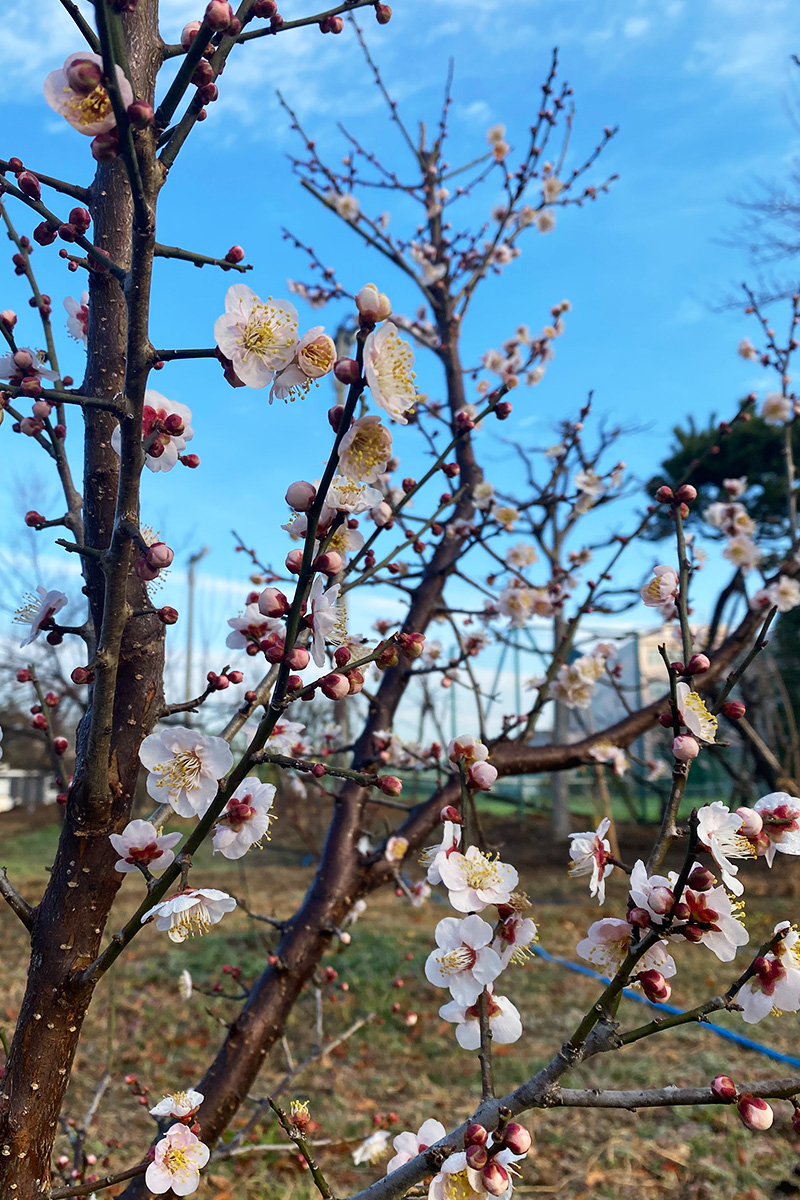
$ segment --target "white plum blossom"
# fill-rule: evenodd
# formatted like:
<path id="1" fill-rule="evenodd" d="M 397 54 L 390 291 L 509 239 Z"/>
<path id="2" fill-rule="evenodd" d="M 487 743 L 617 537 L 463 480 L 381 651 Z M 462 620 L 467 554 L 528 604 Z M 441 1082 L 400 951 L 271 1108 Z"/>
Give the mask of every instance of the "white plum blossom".
<path id="1" fill-rule="evenodd" d="M 740 832 L 743 820 L 739 814 L 733 813 L 720 801 L 716 801 L 711 804 L 700 808 L 697 815 L 698 819 L 697 833 L 699 842 L 709 850 L 720 868 L 723 881 L 730 891 L 736 895 L 741 895 L 744 889 L 742 883 L 736 878 L 739 868 L 730 861 L 731 857 L 754 857 L 754 852 L 750 843 Z"/>
<path id="2" fill-rule="evenodd" d="M 262 388 L 272 383 L 276 372 L 287 366 L 294 356 L 298 340 L 298 318 L 296 310 L 291 303 L 270 297 L 264 302 L 246 284 L 234 284 L 227 291 L 225 304 L 226 312 L 216 320 L 214 331 L 216 342 L 222 354 L 232 362 L 236 376 L 246 385 L 255 388 Z"/>
<path id="3" fill-rule="evenodd" d="M 49 73 L 44 80 L 44 93 L 46 101 L 53 110 L 65 117 L 71 126 L 83 134 L 93 137 L 116 127 L 116 120 L 107 89 L 99 82 L 104 72 L 102 55 L 81 51 L 68 55 L 62 68 Z M 133 101 L 134 97 L 132 88 L 121 67 L 116 65 L 114 69 L 123 107 L 127 108 Z"/>
<path id="4" fill-rule="evenodd" d="M 660 608 L 671 601 L 677 596 L 679 581 L 679 577 L 675 569 L 667 565 L 662 564 L 654 567 L 653 572 L 654 578 L 641 588 L 642 600 L 646 606 Z"/>
<path id="5" fill-rule="evenodd" d="M 695 941 L 705 945 L 723 962 L 733 961 L 739 947 L 748 943 L 749 935 L 741 921 L 735 915 L 730 897 L 724 886 L 713 886 L 705 891 L 696 891 L 686 886 L 681 895 L 681 902 L 688 907 L 689 915 L 681 924 L 691 926 Z M 630 894 L 634 904 L 648 912 L 654 925 L 662 924 L 674 901 L 674 889 L 679 878 L 677 872 L 670 872 L 668 876 L 648 876 L 644 862 L 638 859 L 631 874 Z"/>
<path id="6" fill-rule="evenodd" d="M 247 605 L 241 617 L 227 619 L 232 631 L 226 638 L 226 647 L 234 649 L 242 649 L 251 644 L 257 644 L 270 633 L 275 632 L 283 633 L 284 627 L 283 623 L 277 619 L 263 616 L 259 609 L 256 602 Z"/>
<path id="7" fill-rule="evenodd" d="M 309 594 L 310 623 L 312 630 L 312 657 L 318 667 L 325 666 L 325 646 L 327 640 L 333 640 L 333 634 L 338 633 L 337 642 L 341 640 L 343 629 L 343 612 L 337 602 L 341 585 L 335 584 L 326 589 L 322 575 L 316 575 Z"/>
<path id="8" fill-rule="evenodd" d="M 776 607 L 779 613 L 787 613 L 800 605 L 800 582 L 790 576 L 780 575 L 778 580 L 769 585 L 764 591 L 768 605 Z"/>
<path id="9" fill-rule="evenodd" d="M 502 967 L 500 956 L 489 946 L 493 936 L 492 926 L 477 915 L 473 914 L 464 918 L 445 918 L 437 924 L 435 935 L 437 949 L 431 952 L 425 964 L 425 976 L 434 986 L 449 989 L 453 998 L 461 1004 L 470 1005 L 475 1002 L 486 984 L 490 983 L 500 974 Z"/>
<path id="10" fill-rule="evenodd" d="M 495 503 L 491 509 L 491 516 L 508 532 L 512 532 L 514 523 L 519 519 L 521 514 L 517 508 L 509 504 Z"/>
<path id="11" fill-rule="evenodd" d="M 519 1012 L 510 1000 L 504 996 L 495 996 L 488 985 L 486 989 L 489 1024 L 492 1040 L 497 1044 L 512 1044 L 522 1036 L 522 1024 Z M 466 1006 L 453 1000 L 439 1008 L 439 1016 L 449 1022 L 456 1024 L 456 1040 L 463 1049 L 474 1051 L 480 1048 L 480 1032 L 478 1003 Z"/>
<path id="12" fill-rule="evenodd" d="M 409 1131 L 404 1131 L 393 1139 L 393 1146 L 396 1153 L 387 1164 L 386 1173 L 389 1174 L 427 1149 L 432 1145 L 446 1137 L 446 1130 L 443 1124 L 435 1119 L 427 1119 L 420 1127 L 416 1135 Z"/>
<path id="13" fill-rule="evenodd" d="M 376 1163 L 388 1153 L 388 1142 L 391 1135 L 388 1130 L 377 1130 L 366 1138 L 353 1152 L 352 1159 L 355 1165 L 367 1164 L 372 1165 Z"/>
<path id="14" fill-rule="evenodd" d="M 584 495 L 594 498 L 599 498 L 605 491 L 605 485 L 602 477 L 592 470 L 584 469 L 576 473 L 573 483 L 576 489 Z"/>
<path id="15" fill-rule="evenodd" d="M 383 502 L 383 495 L 378 489 L 369 486 L 364 482 L 355 481 L 342 473 L 333 477 L 326 494 L 325 503 L 331 509 L 335 511 L 347 512 L 355 515 L 374 508 Z"/>
<path id="16" fill-rule="evenodd" d="M 189 971 L 185 969 L 181 971 L 179 978 L 179 994 L 182 1000 L 190 1000 L 193 990 L 193 982 L 192 977 Z"/>
<path id="17" fill-rule="evenodd" d="M 540 233 L 545 234 L 553 231 L 556 225 L 556 220 L 555 215 L 548 210 L 543 210 L 538 213 L 535 220 L 536 227 Z"/>
<path id="18" fill-rule="evenodd" d="M 53 619 L 56 614 L 68 604 L 67 594 L 57 590 L 49 590 L 40 585 L 36 589 L 37 595 L 27 595 L 22 607 L 16 611 L 13 619 L 15 623 L 30 626 L 27 635 L 20 644 L 20 648 L 24 648 L 36 640 Z"/>
<path id="19" fill-rule="evenodd" d="M 491 507 L 493 503 L 495 491 L 495 487 L 490 481 L 483 479 L 474 486 L 472 493 L 473 502 L 476 508 L 480 511 L 488 511 Z"/>
<path id="20" fill-rule="evenodd" d="M 518 570 L 526 568 L 536 562 L 538 557 L 535 549 L 532 545 L 520 542 L 511 547 L 505 555 L 506 564 L 513 570 Z"/>
<path id="21" fill-rule="evenodd" d="M 339 447 L 339 473 L 350 479 L 373 484 L 385 471 L 392 454 L 392 436 L 390 431 L 381 421 L 377 415 L 367 415 L 356 420 L 345 435 Z"/>
<path id="22" fill-rule="evenodd" d="M 783 933 L 783 937 L 775 945 L 773 949 L 755 959 L 754 974 L 735 995 L 735 1001 L 742 1007 L 742 1019 L 749 1024 L 757 1023 L 773 1011 L 784 1012 L 797 1012 L 800 1006 L 800 934 L 785 921 L 775 926 L 774 935 Z"/>
<path id="23" fill-rule="evenodd" d="M 391 321 L 387 321 L 376 330 L 369 334 L 364 345 L 364 361 L 365 375 L 373 400 L 400 424 L 407 424 L 407 414 L 415 405 L 418 399 L 413 368 L 414 355 L 410 345 L 399 337 L 397 328 Z"/>
<path id="24" fill-rule="evenodd" d="M 324 332 L 324 326 L 315 326 L 304 334 L 296 345 L 294 356 L 287 366 L 277 372 L 270 390 L 269 403 L 275 398 L 287 400 L 305 396 L 313 383 L 332 370 L 336 360 L 336 348 L 332 338 Z"/>
<path id="25" fill-rule="evenodd" d="M 45 366 L 46 356 L 44 352 L 25 347 L 20 349 L 16 352 L 17 356 L 21 353 L 29 355 L 32 363 L 21 372 L 13 352 L 0 356 L 0 379 L 9 378 L 23 374 L 36 377 L 50 381 L 58 380 L 58 373 Z"/>
<path id="26" fill-rule="evenodd" d="M 717 718 L 709 712 L 703 700 L 698 693 L 692 690 L 689 685 L 683 682 L 679 682 L 676 687 L 678 708 L 682 722 L 691 733 L 703 742 L 709 743 L 714 742 L 718 726 Z"/>
<path id="27" fill-rule="evenodd" d="M 422 908 L 429 898 L 432 890 L 428 883 L 424 881 L 418 881 L 410 886 L 409 891 L 409 897 L 412 907 L 417 908 Z"/>
<path id="28" fill-rule="evenodd" d="M 758 353 L 749 338 L 745 337 L 739 342 L 737 349 L 739 356 L 746 360 L 751 360 L 758 357 Z"/>
<path id="29" fill-rule="evenodd" d="M 748 484 L 747 476 L 741 476 L 741 477 L 723 478 L 723 487 L 732 500 L 738 500 L 741 495 L 747 490 Z"/>
<path id="30" fill-rule="evenodd" d="M 351 193 L 338 194 L 334 193 L 332 201 L 333 206 L 340 217 L 349 222 L 356 222 L 360 214 L 360 204 L 356 196 Z"/>
<path id="31" fill-rule="evenodd" d="M 145 393 L 145 400 L 142 419 L 142 436 L 148 447 L 146 454 L 146 465 L 153 473 L 170 471 L 177 463 L 188 442 L 193 439 L 194 433 L 191 423 L 192 413 L 186 405 L 170 400 L 154 390 L 148 389 Z M 112 432 L 111 444 L 117 454 L 121 454 L 121 433 L 118 425 Z"/>
<path id="32" fill-rule="evenodd" d="M 247 778 L 237 787 L 216 824 L 213 840 L 213 850 L 230 859 L 238 859 L 244 856 L 253 845 L 258 845 L 268 833 L 272 816 L 271 809 L 276 793 L 275 785 L 260 782 L 255 776 Z"/>
<path id="33" fill-rule="evenodd" d="M 627 955 L 630 943 L 631 927 L 626 920 L 616 918 L 605 918 L 590 925 L 586 938 L 579 942 L 576 949 L 579 956 L 590 962 L 603 973 L 611 977 L 616 973 Z M 659 941 L 647 950 L 637 962 L 637 971 L 655 969 L 668 978 L 674 976 L 677 969 L 663 942 Z"/>
<path id="34" fill-rule="evenodd" d="M 199 1108 L 204 1099 L 204 1095 L 197 1091 L 190 1089 L 165 1096 L 159 1103 L 149 1110 L 150 1115 L 160 1118 L 172 1117 L 173 1119 L 180 1120 L 195 1113 Z"/>
<path id="35" fill-rule="evenodd" d="M 154 825 L 148 821 L 137 819 L 128 823 L 122 833 L 109 835 L 109 839 L 120 857 L 115 864 L 115 870 L 122 873 L 129 873 L 137 871 L 137 864 L 162 870 L 169 866 L 174 860 L 175 856 L 172 849 L 181 839 L 182 835 L 179 831 L 160 836 Z"/>
<path id="36" fill-rule="evenodd" d="M 569 851 L 571 859 L 568 875 L 575 877 L 590 874 L 590 895 L 598 898 L 598 904 L 603 905 L 605 898 L 605 879 L 613 870 L 613 865 L 610 861 L 610 842 L 604 837 L 611 825 L 609 818 L 604 818 L 595 832 L 571 833 Z"/>
<path id="37" fill-rule="evenodd" d="M 177 1197 L 193 1194 L 199 1186 L 199 1172 L 207 1164 L 210 1154 L 209 1148 L 182 1123 L 175 1123 L 156 1145 L 153 1159 L 145 1173 L 145 1183 L 151 1192 L 159 1195 L 171 1190 Z"/>
<path id="38" fill-rule="evenodd" d="M 589 749 L 589 754 L 595 761 L 610 765 L 614 775 L 621 777 L 628 768 L 628 760 L 622 748 L 605 741 L 594 743 Z"/>
<path id="39" fill-rule="evenodd" d="M 438 884 L 442 882 L 440 870 L 442 862 L 446 860 L 449 855 L 457 851 L 461 842 L 461 826 L 451 821 L 444 821 L 443 826 L 442 844 L 425 849 L 420 859 L 421 865 L 427 867 L 427 883 L 432 884 Z"/>
<path id="40" fill-rule="evenodd" d="M 773 864 L 776 852 L 792 855 L 800 855 L 800 799 L 783 792 L 773 792 L 759 799 L 753 807 L 762 819 L 762 832 L 769 840 L 769 844 L 764 851 L 764 856 L 769 867 Z"/>
<path id="41" fill-rule="evenodd" d="M 483 1185 L 481 1172 L 468 1167 L 465 1152 L 460 1150 L 445 1159 L 438 1174 L 434 1176 L 429 1185 L 428 1200 L 487 1200 L 489 1194 Z M 521 1156 L 514 1156 L 507 1150 L 501 1150 L 491 1159 L 508 1170 L 511 1163 L 518 1161 Z M 513 1190 L 513 1182 L 510 1177 L 508 1186 L 500 1195 L 494 1196 L 494 1200 L 510 1200 Z"/>
<path id="42" fill-rule="evenodd" d="M 84 290 L 79 301 L 70 296 L 65 298 L 63 302 L 67 315 L 66 327 L 70 336 L 86 345 L 88 332 L 89 308 L 89 292 Z"/>
<path id="43" fill-rule="evenodd" d="M 450 904 L 459 912 L 480 912 L 490 904 L 506 904 L 518 883 L 518 873 L 514 867 L 484 853 L 474 846 L 470 846 L 465 855 L 457 851 L 445 857 L 438 866 L 443 885 L 448 889 Z"/>
<path id="44" fill-rule="evenodd" d="M 269 750 L 282 754 L 293 755 L 298 744 L 304 742 L 302 735 L 305 728 L 304 724 L 287 720 L 280 720 L 274 726 L 268 739 Z M 303 782 L 293 775 L 293 777 L 298 783 Z"/>
<path id="45" fill-rule="evenodd" d="M 767 394 L 763 402 L 760 415 L 766 424 L 775 426 L 782 425 L 789 421 L 792 415 L 792 405 L 790 400 L 787 396 L 780 393 Z"/>
<path id="46" fill-rule="evenodd" d="M 729 539 L 723 553 L 723 557 L 727 559 L 736 567 L 746 573 L 755 567 L 762 556 L 762 552 L 749 536 L 740 534 Z"/>
<path id="47" fill-rule="evenodd" d="M 236 908 L 236 900 L 225 892 L 211 888 L 187 889 L 156 904 L 142 917 L 142 924 L 156 917 L 156 929 L 167 931 L 170 941 L 180 943 L 196 933 L 202 935 L 214 924 L 218 923 L 226 913 Z"/>
<path id="48" fill-rule="evenodd" d="M 500 957 L 504 969 L 511 963 L 521 963 L 526 962 L 530 954 L 528 948 L 537 938 L 537 926 L 531 918 L 524 917 L 521 912 L 513 909 L 507 916 L 503 916 L 509 906 L 500 906 L 501 919 L 496 928 L 496 935 L 492 945 Z"/>
<path id="49" fill-rule="evenodd" d="M 139 756 L 142 763 L 148 770 L 147 789 L 149 795 L 161 803 L 169 803 L 177 814 L 184 817 L 201 816 L 218 792 L 218 781 L 224 777 L 233 765 L 233 757 L 229 744 L 220 737 L 203 735 L 187 727 L 176 726 L 166 728 L 145 738 L 140 748 Z"/>

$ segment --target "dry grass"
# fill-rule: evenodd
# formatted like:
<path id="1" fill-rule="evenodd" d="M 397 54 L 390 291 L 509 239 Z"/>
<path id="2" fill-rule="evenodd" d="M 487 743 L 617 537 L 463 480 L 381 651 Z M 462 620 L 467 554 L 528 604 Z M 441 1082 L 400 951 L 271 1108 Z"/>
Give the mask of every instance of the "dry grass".
<path id="1" fill-rule="evenodd" d="M 365 1186 L 382 1168 L 352 1166 L 352 1147 L 379 1124 L 397 1133 L 434 1114 L 451 1124 L 470 1114 L 479 1084 L 477 1059 L 460 1050 L 437 1011 L 444 998 L 426 983 L 422 970 L 435 922 L 448 911 L 438 902 L 416 911 L 390 893 L 373 898 L 348 947 L 332 950 L 325 962 L 339 973 L 324 989 L 324 1034 L 330 1039 L 372 1010 L 377 1019 L 299 1078 L 291 1093 L 311 1098 L 316 1137 L 334 1140 L 318 1154 L 337 1196 Z M 69 1095 L 68 1114 L 79 1121 L 109 1060 L 113 1077 L 86 1145 L 104 1165 L 117 1170 L 130 1164 L 155 1132 L 147 1111 L 123 1080 L 134 1073 L 154 1103 L 164 1093 L 195 1084 L 236 1009 L 234 1002 L 196 992 L 188 1003 L 179 999 L 177 977 L 186 966 L 200 989 L 231 988 L 222 964 L 240 965 L 244 981 L 253 980 L 273 939 L 267 928 L 235 913 L 207 937 L 178 948 L 149 927 L 98 991 L 84 1034 Z M 670 1196 L 686 1200 L 748 1200 L 800 1194 L 794 1173 L 798 1141 L 790 1126 L 791 1107 L 779 1104 L 773 1129 L 762 1136 L 746 1132 L 731 1109 L 643 1112 L 549 1111 L 531 1115 L 536 1148 L 525 1167 L 519 1194 L 565 1200 L 637 1200 Z M 640 1086 L 702 1084 L 724 1069 L 739 1079 L 785 1074 L 790 1069 L 722 1040 L 706 1029 L 693 1027 L 595 1060 L 571 1074 L 569 1086 Z M 517 1045 L 495 1049 L 497 1087 L 505 1090 L 524 1080 L 549 1058 L 597 994 L 597 985 L 560 967 L 535 960 L 510 970 L 503 984 L 522 1012 L 526 1035 Z M 597 914 L 579 883 L 570 882 L 553 862 L 543 830 L 505 827 L 493 831 L 507 846 L 533 902 L 544 948 L 574 959 L 574 945 Z M 312 868 L 302 865 L 302 850 L 286 851 L 270 845 L 248 857 L 246 869 L 201 858 L 196 876 L 247 897 L 255 910 L 285 916 L 301 895 Z M 210 1166 L 198 1195 L 213 1200 L 301 1200 L 311 1195 L 308 1179 L 292 1153 L 252 1153 Z M 29 899 L 36 900 L 55 844 L 55 827 L 22 833 L 3 817 L 3 859 Z M 793 916 L 791 860 L 767 876 L 763 863 L 748 883 L 751 940 L 756 941 L 779 919 Z M 679 969 L 673 999 L 680 1006 L 695 1003 L 728 983 L 727 971 L 707 950 L 684 945 L 675 951 Z M 25 933 L 8 911 L 0 915 L 5 983 L 0 1022 L 10 1032 L 24 983 Z M 796 1015 L 768 1019 L 753 1030 L 731 1014 L 723 1023 L 777 1049 L 800 1055 Z M 288 1034 L 293 1056 L 301 1061 L 314 1042 L 314 996 L 309 990 L 295 1009 Z M 264 1097 L 282 1079 L 286 1065 L 282 1049 L 276 1046 L 263 1068 L 255 1093 Z M 122 921 L 141 890 L 135 878 L 126 881 L 112 928 Z M 612 875 L 606 913 L 624 911 L 625 882 Z M 626 1028 L 648 1020 L 648 1009 L 625 1000 L 620 1015 Z M 277 1126 L 265 1120 L 253 1135 L 258 1143 L 285 1141 Z M 627 858 L 637 855 L 636 836 L 622 840 Z M 409 1011 L 418 1014 L 415 1026 L 405 1024 Z"/>

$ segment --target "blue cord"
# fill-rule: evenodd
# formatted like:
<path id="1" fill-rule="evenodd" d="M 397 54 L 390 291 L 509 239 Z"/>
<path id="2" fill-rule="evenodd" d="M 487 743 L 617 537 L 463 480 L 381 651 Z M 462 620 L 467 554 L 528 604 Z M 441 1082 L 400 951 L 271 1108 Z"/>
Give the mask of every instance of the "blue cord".
<path id="1" fill-rule="evenodd" d="M 702 1024 L 704 1028 L 709 1029 L 718 1036 L 774 1060 L 800 1068 L 800 1059 L 791 1056 L 765 1046 L 749 1038 L 719 1026 L 706 1019 Z M 536 944 L 533 948 L 534 953 L 545 961 L 563 966 L 576 973 L 608 984 L 610 980 L 592 969 L 548 953 Z M 683 1010 L 673 1005 L 649 1001 L 644 995 L 627 987 L 623 993 L 629 999 L 661 1012 L 672 1015 L 680 1014 Z"/>

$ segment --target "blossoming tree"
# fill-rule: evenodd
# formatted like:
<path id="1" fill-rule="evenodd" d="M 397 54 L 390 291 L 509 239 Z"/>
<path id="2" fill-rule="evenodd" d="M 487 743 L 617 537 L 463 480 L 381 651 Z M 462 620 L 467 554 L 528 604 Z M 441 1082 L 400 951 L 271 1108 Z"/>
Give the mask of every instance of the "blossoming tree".
<path id="1" fill-rule="evenodd" d="M 353 357 L 342 354 L 322 325 L 303 331 L 294 305 L 237 282 L 221 298 L 213 348 L 157 349 L 149 338 L 150 282 L 161 257 L 237 271 L 246 269 L 239 245 L 221 259 L 160 244 L 157 213 L 173 162 L 249 41 L 315 23 L 324 34 L 342 34 L 345 14 L 368 6 L 383 25 L 392 17 L 388 5 L 360 0 L 296 21 L 283 21 L 274 0 L 211 1 L 174 46 L 160 39 L 157 0 L 95 0 L 93 25 L 71 0 L 61 0 L 75 22 L 78 47 L 44 82 L 45 97 L 98 163 L 90 188 L 54 178 L 16 156 L 0 162 L 3 219 L 15 245 L 14 266 L 28 280 L 43 339 L 9 308 L 1 313 L 4 430 L 47 456 L 63 487 L 64 515 L 26 514 L 30 528 L 64 530 L 57 545 L 80 560 L 89 612 L 79 626 L 59 623 L 68 595 L 43 583 L 21 616 L 25 645 L 71 639 L 83 647 L 72 681 L 87 692 L 86 710 L 76 734 L 72 779 L 33 666 L 19 668 L 19 686 L 38 689 L 33 723 L 47 743 L 66 810 L 57 855 L 45 892 L 31 905 L 2 871 L 0 892 L 31 938 L 31 965 L 0 1091 L 0 1190 L 16 1200 L 62 1200 L 125 1183 L 125 1197 L 193 1193 L 306 983 L 371 891 L 391 883 L 418 904 L 437 886 L 453 910 L 436 928 L 425 972 L 464 1055 L 478 1055 L 481 1085 L 473 1120 L 449 1129 L 436 1117 L 397 1137 L 387 1174 L 359 1196 L 393 1200 L 427 1178 L 431 1200 L 507 1199 L 532 1136 L 515 1118 L 531 1108 L 735 1104 L 746 1127 L 765 1130 L 773 1120 L 769 1100 L 800 1095 L 800 1076 L 738 1085 L 725 1075 L 692 1087 L 621 1091 L 570 1089 L 561 1081 L 580 1062 L 727 1008 L 753 1024 L 773 1008 L 800 1010 L 798 934 L 784 922 L 756 949 L 741 919 L 739 859 L 800 854 L 800 799 L 774 792 L 733 813 L 719 801 L 678 820 L 692 765 L 717 740 L 718 722 L 745 716 L 730 692 L 761 646 L 773 616 L 799 602 L 793 462 L 787 451 L 790 547 L 753 593 L 747 615 L 718 646 L 694 646 L 688 594 L 700 551 L 687 544 L 682 522 L 697 493 L 689 480 L 665 482 L 639 524 L 594 550 L 606 559 L 585 579 L 591 552 L 570 546 L 580 517 L 619 494 L 623 469 L 585 446 L 588 406 L 562 427 L 521 497 L 487 480 L 477 458 L 487 421 L 512 417 L 511 391 L 540 383 L 570 306 L 557 301 L 538 335 L 521 326 L 474 369 L 461 364 L 460 333 L 477 287 L 516 258 L 520 238 L 550 233 L 559 207 L 591 201 L 607 184 L 584 183 L 611 131 L 577 167 L 566 167 L 572 95 L 553 62 L 521 160 L 513 167 L 503 127 L 493 128 L 477 162 L 453 169 L 443 158 L 450 90 L 434 141 L 412 140 L 389 96 L 390 112 L 418 174 L 408 186 L 356 141 L 343 173 L 325 165 L 309 138 L 297 166 L 305 186 L 419 289 L 423 308 L 412 317 L 397 312 L 379 286 L 340 283 L 330 271 L 293 291 L 314 304 L 342 299 L 355 324 Z M 337 789 L 324 850 L 300 909 L 273 920 L 278 940 L 196 1089 L 183 1080 L 155 1106 L 152 1146 L 130 1145 L 130 1167 L 100 1178 L 85 1157 L 60 1181 L 51 1156 L 74 1057 L 95 989 L 150 921 L 177 945 L 223 921 L 237 900 L 200 879 L 192 857 L 204 841 L 232 861 L 254 852 L 274 821 L 275 786 L 261 778 L 266 763 L 295 780 L 327 781 Z M 320 479 L 295 481 L 286 493 L 292 549 L 229 623 L 228 647 L 264 665 L 262 676 L 216 733 L 180 724 L 181 717 L 244 679 L 241 670 L 210 671 L 205 692 L 190 702 L 167 703 L 163 695 L 165 634 L 180 614 L 153 601 L 148 587 L 174 559 L 168 543 L 147 536 L 140 518 L 140 479 L 146 468 L 176 488 L 177 465 L 197 470 L 192 412 L 149 386 L 160 363 L 206 357 L 231 383 L 319 409 L 316 381 L 333 374 L 342 391 L 329 413 L 331 448 Z M 543 1068 L 504 1097 L 495 1097 L 491 1044 L 513 1044 L 523 1035 L 511 970 L 538 935 L 514 865 L 491 854 L 475 800 L 502 776 L 543 773 L 595 762 L 622 774 L 635 739 L 661 725 L 672 783 L 652 853 L 628 867 L 611 850 L 609 822 L 571 837 L 571 868 L 602 905 L 611 870 L 630 876 L 626 911 L 594 922 L 575 951 L 608 978 L 579 1024 Z M 607 580 L 657 505 L 665 506 L 675 530 L 675 550 L 641 587 L 641 600 L 675 625 L 681 658 L 664 651 L 664 697 L 577 741 L 532 744 L 547 701 L 585 708 L 599 679 L 617 679 L 608 643 L 571 657 L 583 616 L 614 604 Z M 537 616 L 554 620 L 555 643 L 530 705 L 490 733 L 473 664 L 492 631 L 523 627 Z M 474 732 L 426 746 L 406 746 L 391 729 L 410 686 L 460 673 L 475 703 Z M 681 954 L 704 945 L 724 964 L 719 993 L 678 1015 L 626 1030 L 617 1009 L 626 986 L 664 1003 Z M 88 290 L 65 302 L 70 333 L 87 345 L 86 375 L 78 388 L 60 373 L 50 298 L 39 291 L 23 220 L 40 248 L 61 242 L 67 269 L 87 273 Z M 330 766 L 303 735 L 302 703 L 314 697 L 351 704 L 360 723 L 345 766 Z M 420 206 L 421 223 L 410 237 L 397 236 L 360 206 L 356 159 Z M 405 619 L 374 642 L 347 628 L 342 600 L 364 585 L 402 591 Z M 796 301 L 785 346 L 764 322 L 765 356 L 781 379 L 764 410 L 790 432 L 796 406 L 787 375 L 797 321 Z M 744 506 L 735 497 L 708 520 L 729 534 L 727 557 L 743 573 L 757 570 L 760 556 Z M 478 231 L 454 231 L 447 209 L 490 176 L 506 197 Z M 309 1109 L 297 1101 L 286 1111 L 270 1102 L 325 1200 L 333 1194 L 308 1142 Z M 401 779 L 382 770 L 417 763 L 436 767 L 440 784 L 422 804 L 403 805 Z M 394 484 L 395 441 L 420 437 L 431 454 L 425 475 Z M 431 354 L 443 369 L 444 405 L 419 395 L 413 371 L 415 349 Z M 82 496 L 64 438 L 76 409 L 85 425 Z M 435 618 L 448 620 L 458 649 L 447 662 L 426 637 Z M 397 816 L 397 826 L 373 845 L 362 837 L 376 806 Z M 122 883 L 142 895 L 138 909 L 120 928 L 113 910 Z M 447 604 L 454 580 L 478 594 L 474 609 Z M 153 808 L 145 820 L 132 811 L 140 771 Z M 161 89 L 158 71 L 170 59 L 180 60 L 173 81 Z M 674 841 L 680 851 L 677 871 L 663 866 Z M 534 583 L 537 546 L 545 569 Z M 412 876 L 420 849 L 425 877 Z M 747 421 L 749 399 L 731 419 Z"/>

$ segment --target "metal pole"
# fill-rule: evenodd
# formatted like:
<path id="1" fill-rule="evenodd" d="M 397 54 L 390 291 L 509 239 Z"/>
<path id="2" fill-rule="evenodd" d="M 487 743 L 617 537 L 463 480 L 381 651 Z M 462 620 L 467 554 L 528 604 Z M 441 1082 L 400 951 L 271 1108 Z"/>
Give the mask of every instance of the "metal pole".
<path id="1" fill-rule="evenodd" d="M 187 701 L 192 698 L 193 653 L 194 625 L 194 606 L 196 579 L 196 566 L 209 552 L 209 547 L 205 546 L 189 558 L 188 563 L 187 631 L 186 636 L 185 698 Z M 191 723 L 191 714 L 187 713 L 185 718 L 187 725 Z"/>

